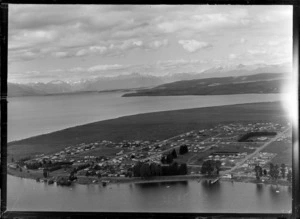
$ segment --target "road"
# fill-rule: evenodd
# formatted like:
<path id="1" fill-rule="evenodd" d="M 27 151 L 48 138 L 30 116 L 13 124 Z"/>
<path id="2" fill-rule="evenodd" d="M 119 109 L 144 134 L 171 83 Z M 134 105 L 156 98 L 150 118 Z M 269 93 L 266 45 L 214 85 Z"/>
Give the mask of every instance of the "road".
<path id="1" fill-rule="evenodd" d="M 142 162 L 149 159 L 154 158 L 160 155 L 161 154 L 163 154 L 174 149 L 177 149 L 178 148 L 183 144 L 187 143 L 187 141 L 183 141 L 185 142 L 180 142 L 182 143 L 176 146 L 172 147 L 171 147 L 163 151 L 155 153 L 155 154 L 151 156 L 140 160 Z M 216 135 L 209 137 L 204 140 L 198 143 L 204 143 L 212 138 L 216 137 L 221 134 L 216 134 Z M 173 137 L 169 139 L 163 141 L 161 142 L 167 143 L 165 142 L 175 138 L 181 136 L 179 135 L 174 137 Z M 209 147 L 208 146 L 205 150 L 201 151 L 203 152 L 210 149 L 213 145 Z"/>
<path id="2" fill-rule="evenodd" d="M 154 143 L 138 149 L 139 150 L 127 152 L 121 155 L 116 156 L 108 160 L 103 162 L 104 163 L 112 160 L 115 159 L 123 157 L 126 155 L 128 155 L 134 152 L 135 153 L 142 151 L 145 148 L 152 147 L 156 146 L 160 144 L 166 144 L 168 141 L 173 140 L 177 138 L 182 138 L 179 136 L 183 135 L 182 133 L 180 134 L 167 139 L 157 142 Z M 152 158 L 168 151 L 175 148 L 180 147 L 180 145 L 184 144 L 186 142 L 181 142 L 181 144 L 175 147 L 169 148 L 163 151 L 159 152 L 158 152 L 151 156 L 140 160 L 142 162 L 150 158 Z"/>
<path id="3" fill-rule="evenodd" d="M 237 169 L 242 165 L 248 160 L 255 156 L 257 154 L 264 149 L 273 142 L 277 140 L 279 138 L 283 136 L 290 128 L 287 128 L 287 129 L 275 136 L 275 137 L 271 139 L 260 147 L 258 148 L 252 153 L 248 155 L 234 166 L 234 167 L 229 170 L 223 172 L 223 174 L 227 174 L 232 172 Z"/>

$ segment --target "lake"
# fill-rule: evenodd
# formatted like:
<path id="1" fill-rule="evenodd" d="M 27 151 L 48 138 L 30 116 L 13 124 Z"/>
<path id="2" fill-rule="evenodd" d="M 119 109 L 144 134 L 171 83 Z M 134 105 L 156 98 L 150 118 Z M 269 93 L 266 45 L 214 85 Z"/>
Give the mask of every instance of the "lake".
<path id="1" fill-rule="evenodd" d="M 87 93 L 67 95 L 40 96 L 26 97 L 14 97 L 8 99 L 8 141 L 18 140 L 33 136 L 47 133 L 70 127 L 103 120 L 115 118 L 127 115 L 131 115 L 150 112 L 204 107 L 226 105 L 245 103 L 261 102 L 276 101 L 281 100 L 281 95 L 277 94 L 255 94 L 223 95 L 201 96 L 178 96 L 126 97 L 121 97 L 123 93 L 118 92 L 104 93 L 95 93 Z"/>
<path id="2" fill-rule="evenodd" d="M 258 185 L 250 183 L 226 182 L 220 182 L 210 187 L 204 182 L 195 181 L 135 184 L 110 184 L 105 188 L 100 185 L 75 185 L 71 187 L 63 187 L 41 183 L 28 179 L 23 179 L 8 175 L 8 210 L 19 211 L 109 211 L 132 212 L 221 212 L 234 213 L 239 212 L 248 213 L 252 212 L 263 213 L 286 213 L 291 210 L 292 196 L 291 190 L 287 187 L 280 187 L 280 193 L 275 192 L 276 188 L 270 185 Z M 115 93 L 90 93 L 70 95 L 62 95 L 31 97 L 19 97 L 9 98 L 8 111 L 8 137 L 9 141 L 20 139 L 77 125 L 134 114 L 160 111 L 245 103 L 276 101 L 282 100 L 280 94 L 252 94 L 234 95 L 202 96 L 154 97 L 121 97 L 123 93 Z"/>
<path id="3" fill-rule="evenodd" d="M 292 201 L 292 191 L 287 187 L 279 187 L 280 192 L 276 193 L 276 187 L 271 185 L 258 185 L 251 183 L 232 182 L 226 181 L 219 182 L 213 185 L 209 185 L 203 180 L 199 183 L 194 180 L 179 182 L 146 183 L 134 184 L 129 183 L 121 184 L 109 184 L 105 188 L 101 185 L 74 185 L 70 187 L 64 187 L 42 183 L 38 183 L 34 180 L 28 179 L 23 179 L 9 175 L 8 178 L 9 183 L 8 188 L 8 210 L 17 211 L 94 211 L 107 212 L 113 211 L 122 212 L 164 212 L 209 213 L 254 213 L 286 213 L 290 212 Z"/>

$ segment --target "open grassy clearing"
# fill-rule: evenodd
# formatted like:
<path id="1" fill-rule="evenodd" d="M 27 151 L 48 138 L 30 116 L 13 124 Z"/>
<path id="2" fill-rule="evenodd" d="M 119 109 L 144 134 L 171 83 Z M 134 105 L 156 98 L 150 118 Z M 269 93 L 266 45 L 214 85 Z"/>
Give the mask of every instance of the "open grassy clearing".
<path id="1" fill-rule="evenodd" d="M 279 142 L 273 142 L 267 147 L 262 151 L 265 152 L 276 153 L 277 155 L 272 159 L 272 163 L 282 164 L 283 163 L 290 166 L 292 165 L 292 148 L 293 148 L 291 143 L 286 141 L 283 141 Z"/>

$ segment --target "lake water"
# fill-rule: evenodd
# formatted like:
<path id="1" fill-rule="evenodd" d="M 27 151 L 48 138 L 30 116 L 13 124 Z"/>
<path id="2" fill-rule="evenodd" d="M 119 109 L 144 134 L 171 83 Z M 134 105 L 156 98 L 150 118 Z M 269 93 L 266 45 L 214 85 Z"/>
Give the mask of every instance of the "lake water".
<path id="1" fill-rule="evenodd" d="M 107 211 L 134 212 L 224 212 L 233 213 L 240 212 L 247 213 L 251 212 L 264 213 L 285 213 L 291 210 L 292 192 L 286 187 L 280 187 L 280 193 L 275 192 L 275 186 L 265 185 L 258 185 L 250 183 L 220 182 L 212 186 L 195 181 L 139 184 L 111 184 L 104 188 L 100 185 L 75 185 L 71 187 L 63 187 L 38 183 L 33 180 L 20 178 L 8 175 L 8 210 L 19 211 Z M 148 112 L 234 104 L 245 103 L 275 101 L 282 100 L 279 94 L 256 94 L 213 96 L 151 97 L 139 97 L 121 98 L 122 93 L 89 93 L 87 94 L 47 96 L 43 97 L 21 97 L 9 98 L 8 111 L 8 137 L 9 141 L 20 139 L 73 126 L 122 116 Z"/>
<path id="2" fill-rule="evenodd" d="M 258 185 L 250 183 L 228 182 L 219 182 L 213 185 L 209 185 L 203 180 L 199 183 L 194 180 L 179 182 L 169 182 L 153 183 L 133 184 L 129 183 L 123 184 L 110 184 L 104 188 L 102 185 L 74 185 L 71 187 L 64 187 L 42 183 L 38 183 L 30 179 L 23 179 L 12 176 L 8 176 L 8 210 L 17 211 L 91 211 L 108 212 L 112 211 L 125 212 L 157 212 L 216 213 L 278 213 L 289 213 L 292 203 L 292 191 L 287 187 L 279 187 L 280 192 L 276 193 L 276 187 L 269 185 Z"/>
<path id="3" fill-rule="evenodd" d="M 114 93 L 98 93 L 87 93 L 71 95 L 38 96 L 30 97 L 14 97 L 8 99 L 8 141 L 19 140 L 25 138 L 47 133 L 74 126 L 102 120 L 116 118 L 122 116 L 142 113 L 171 110 L 213 106 L 258 102 L 277 101 L 281 99 L 280 94 L 254 94 L 232 95 L 196 96 L 172 96 L 150 97 L 121 97 L 123 93 L 116 92 Z"/>

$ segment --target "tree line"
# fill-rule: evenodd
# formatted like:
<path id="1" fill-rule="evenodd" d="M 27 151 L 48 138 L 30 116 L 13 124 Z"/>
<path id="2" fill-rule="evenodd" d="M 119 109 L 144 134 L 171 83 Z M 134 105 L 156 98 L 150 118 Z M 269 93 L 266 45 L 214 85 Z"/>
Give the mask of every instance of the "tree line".
<path id="1" fill-rule="evenodd" d="M 258 180 L 263 176 L 269 176 L 271 179 L 276 180 L 280 178 L 285 179 L 287 179 L 290 183 L 292 180 L 292 173 L 290 169 L 286 175 L 286 166 L 285 164 L 281 164 L 280 166 L 277 164 L 270 163 L 269 166 L 269 170 L 265 169 L 262 169 L 262 167 L 258 165 L 255 165 L 254 172 L 255 170 L 256 177 Z"/>
<path id="2" fill-rule="evenodd" d="M 186 175 L 188 171 L 187 168 L 187 164 L 185 163 L 179 164 L 176 162 L 173 163 L 169 165 L 161 165 L 157 163 L 147 163 L 137 162 L 134 166 L 132 170 L 135 177 L 142 177 L 161 176 L 181 175 Z"/>
<path id="3" fill-rule="evenodd" d="M 30 162 L 25 164 L 25 165 L 27 169 L 35 170 L 42 167 L 43 168 L 47 169 L 48 171 L 52 171 L 60 169 L 65 166 L 69 166 L 73 164 L 72 162 L 65 161 L 57 162 L 54 163 L 50 161 L 52 160 L 47 161 L 44 160 L 40 162 Z"/>
<path id="4" fill-rule="evenodd" d="M 276 132 L 251 132 L 247 133 L 239 138 L 238 141 L 239 142 L 244 142 L 248 139 L 252 137 L 267 136 L 273 136 L 277 134 Z"/>
<path id="5" fill-rule="evenodd" d="M 162 164 L 171 164 L 175 158 L 176 159 L 178 157 L 177 153 L 175 149 L 173 149 L 169 154 L 165 155 L 162 156 L 161 161 Z M 181 145 L 179 149 L 179 154 L 182 155 L 188 153 L 188 146 L 186 145 Z"/>
<path id="6" fill-rule="evenodd" d="M 221 166 L 221 161 L 219 160 L 207 160 L 203 162 L 201 169 L 201 174 L 212 175 L 219 175 L 219 173 Z"/>

